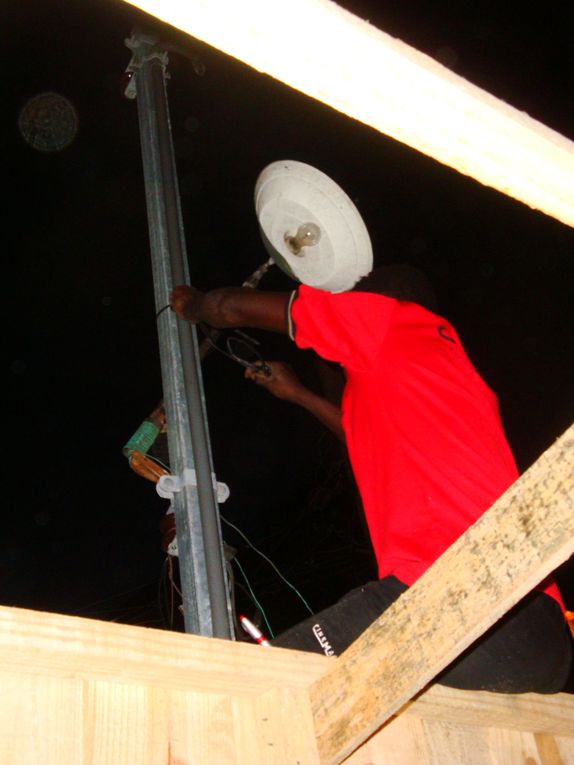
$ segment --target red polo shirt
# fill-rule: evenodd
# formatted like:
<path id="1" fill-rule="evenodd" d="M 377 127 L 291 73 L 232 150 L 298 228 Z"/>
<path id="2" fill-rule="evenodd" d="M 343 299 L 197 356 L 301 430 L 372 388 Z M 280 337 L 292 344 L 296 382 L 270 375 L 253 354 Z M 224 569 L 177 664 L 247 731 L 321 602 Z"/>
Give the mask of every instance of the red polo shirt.
<path id="1" fill-rule="evenodd" d="M 342 419 L 350 460 L 362 500 L 380 577 L 392 574 L 409 586 L 519 477 L 516 465 L 503 431 L 496 396 L 477 373 L 461 345 L 456 331 L 446 320 L 413 303 L 407 303 L 373 293 L 350 292 L 334 294 L 301 285 L 291 307 L 294 340 L 300 348 L 312 348 L 325 359 L 341 363 L 347 376 L 342 405 Z M 559 600 L 555 584 L 544 589 Z"/>

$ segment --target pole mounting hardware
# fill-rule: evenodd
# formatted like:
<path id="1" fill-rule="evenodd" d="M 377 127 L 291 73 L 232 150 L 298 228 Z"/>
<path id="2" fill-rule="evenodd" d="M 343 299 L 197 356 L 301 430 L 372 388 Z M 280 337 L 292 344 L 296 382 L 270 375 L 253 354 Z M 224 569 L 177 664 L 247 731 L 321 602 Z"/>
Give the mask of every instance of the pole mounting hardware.
<path id="1" fill-rule="evenodd" d="M 138 32 L 133 34 L 132 37 L 125 39 L 125 44 L 128 49 L 132 51 L 132 57 L 125 71 L 128 76 L 128 80 L 124 93 L 125 97 L 132 100 L 136 98 L 136 91 L 135 76 L 141 67 L 147 62 L 155 60 L 159 61 L 162 66 L 165 78 L 169 80 L 169 74 L 167 68 L 169 62 L 169 58 L 165 48 L 159 46 L 159 39 L 152 35 Z"/>
<path id="2" fill-rule="evenodd" d="M 162 475 L 156 485 L 157 493 L 163 498 L 172 500 L 175 493 L 180 492 L 185 486 L 194 487 L 198 486 L 197 478 L 195 469 L 191 468 L 184 468 L 182 476 L 172 475 Z M 213 486 L 217 497 L 217 501 L 220 505 L 227 500 L 230 494 L 229 487 L 224 483 L 217 481 L 214 473 L 212 473 Z"/>

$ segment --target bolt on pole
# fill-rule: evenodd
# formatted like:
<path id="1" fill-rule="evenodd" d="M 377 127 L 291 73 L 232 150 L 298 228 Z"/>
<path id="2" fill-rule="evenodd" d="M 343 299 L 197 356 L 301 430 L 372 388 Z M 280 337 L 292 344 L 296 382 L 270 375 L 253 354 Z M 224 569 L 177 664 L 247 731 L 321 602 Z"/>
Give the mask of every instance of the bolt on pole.
<path id="1" fill-rule="evenodd" d="M 207 636 L 233 638 L 231 606 L 225 566 L 199 354 L 195 327 L 177 318 L 171 310 L 158 314 L 158 331 L 164 402 L 166 410 L 171 473 L 177 477 L 194 475 L 196 486 L 182 480 L 180 490 L 173 493 L 172 503 L 175 515 L 180 576 L 186 632 Z M 155 37 L 137 32 L 125 43 L 134 53 L 127 71 L 133 73 L 125 95 L 137 101 L 156 308 L 158 312 L 168 304 L 172 287 L 181 284 L 190 284 L 166 90 L 167 54 Z"/>

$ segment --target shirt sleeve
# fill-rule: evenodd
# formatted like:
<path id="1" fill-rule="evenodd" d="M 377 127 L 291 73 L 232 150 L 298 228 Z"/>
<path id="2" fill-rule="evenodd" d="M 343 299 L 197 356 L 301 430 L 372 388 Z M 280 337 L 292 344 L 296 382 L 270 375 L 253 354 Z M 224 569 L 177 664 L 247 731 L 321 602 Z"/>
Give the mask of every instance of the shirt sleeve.
<path id="1" fill-rule="evenodd" d="M 367 369 L 375 362 L 382 348 L 396 304 L 394 299 L 371 293 L 349 292 L 335 294 L 302 285 L 291 300 L 289 326 L 291 335 L 298 347 L 304 349 L 311 348 L 326 360 L 335 361 L 352 368 Z"/>

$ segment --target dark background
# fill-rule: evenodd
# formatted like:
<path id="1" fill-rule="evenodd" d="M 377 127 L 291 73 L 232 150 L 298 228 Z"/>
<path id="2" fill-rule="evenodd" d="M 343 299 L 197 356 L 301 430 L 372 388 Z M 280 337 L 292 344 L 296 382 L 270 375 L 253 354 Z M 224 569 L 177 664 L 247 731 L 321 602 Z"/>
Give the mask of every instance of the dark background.
<path id="1" fill-rule="evenodd" d="M 0 601 L 6 604 L 180 630 L 177 592 L 171 600 L 159 525 L 168 507 L 151 484 L 131 472 L 121 448 L 162 396 L 136 104 L 123 96 L 130 53 L 123 43 L 135 25 L 145 24 L 183 51 L 171 56 L 169 97 L 192 281 L 201 288 L 238 284 L 265 259 L 252 203 L 255 180 L 267 163 L 288 157 L 313 164 L 335 179 L 354 199 L 370 231 L 377 263 L 406 262 L 426 272 L 440 299 L 443 313 L 456 325 L 472 360 L 499 396 L 507 434 L 521 470 L 527 468 L 574 420 L 573 304 L 574 234 L 571 228 L 460 175 L 118 2 L 23 0 L 3 8 L 2 131 L 3 225 L 6 319 L 5 475 L 0 556 Z M 375 572 L 346 462 L 334 439 L 306 415 L 244 381 L 239 367 L 213 353 L 203 364 L 213 452 L 218 478 L 230 485 L 231 497 L 221 512 L 267 556 L 316 610 Z M 569 3 L 551 2 L 542 7 L 483 2 L 370 1 L 341 3 L 380 28 L 438 59 L 456 72 L 572 139 L 572 54 Z M 226 523 L 223 531 L 250 583 L 234 563 L 239 608 L 260 620 L 247 587 L 251 587 L 276 632 L 306 616 L 305 606 L 271 566 Z M 37 151 L 24 140 L 17 122 L 27 100 L 47 90 L 62 94 L 74 105 L 80 123 L 74 141 L 61 151 Z M 286 339 L 259 335 L 265 356 L 290 360 L 306 382 L 321 390 L 328 379 L 311 354 L 296 352 Z M 574 609 L 573 562 L 556 572 L 569 606 Z M 263 278 L 262 289 L 292 289 L 293 284 L 277 269 Z"/>

